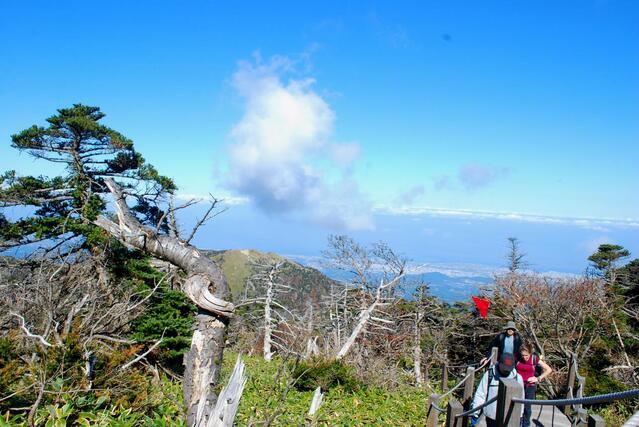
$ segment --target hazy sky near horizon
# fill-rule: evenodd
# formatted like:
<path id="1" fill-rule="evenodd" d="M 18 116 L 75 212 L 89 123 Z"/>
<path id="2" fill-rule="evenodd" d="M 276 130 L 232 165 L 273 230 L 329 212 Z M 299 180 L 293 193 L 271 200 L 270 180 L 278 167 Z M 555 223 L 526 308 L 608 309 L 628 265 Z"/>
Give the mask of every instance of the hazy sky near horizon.
<path id="1" fill-rule="evenodd" d="M 499 264 L 506 236 L 520 236 L 538 268 L 577 272 L 598 243 L 619 242 L 639 255 L 639 27 L 639 2 L 594 0 L 557 2 L 489 1 L 387 2 L 123 2 L 4 2 L 0 7 L 0 170 L 15 169 L 23 173 L 55 173 L 52 169 L 10 149 L 10 135 L 34 124 L 40 124 L 57 109 L 78 102 L 102 107 L 106 123 L 133 139 L 139 151 L 164 174 L 176 178 L 182 197 L 212 194 L 228 197 L 233 207 L 221 221 L 211 224 L 201 242 L 208 247 L 252 247 L 299 254 L 320 252 L 328 233 L 349 233 L 366 241 L 385 240 L 398 246 L 414 259 Z"/>

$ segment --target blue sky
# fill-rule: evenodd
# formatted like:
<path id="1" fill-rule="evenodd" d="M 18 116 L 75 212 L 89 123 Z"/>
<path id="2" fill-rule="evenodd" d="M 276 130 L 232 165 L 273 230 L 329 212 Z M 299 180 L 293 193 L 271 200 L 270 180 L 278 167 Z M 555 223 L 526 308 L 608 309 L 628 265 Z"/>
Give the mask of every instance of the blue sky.
<path id="1" fill-rule="evenodd" d="M 51 115 L 56 109 L 77 102 L 100 106 L 107 115 L 106 122 L 134 140 L 139 151 L 163 173 L 175 178 L 184 197 L 211 193 L 229 198 L 233 208 L 209 226 L 198 239 L 206 247 L 251 247 L 293 254 L 318 254 L 328 233 L 347 232 L 364 241 L 386 240 L 416 261 L 502 264 L 505 237 L 517 235 L 522 241 L 532 264 L 541 270 L 580 271 L 588 254 L 601 242 L 617 242 L 639 255 L 639 166 L 639 2 L 598 0 L 555 2 L 492 1 L 478 2 L 242 2 L 4 2 L 0 7 L 0 170 L 16 169 L 25 174 L 55 172 L 10 149 L 10 135 Z"/>

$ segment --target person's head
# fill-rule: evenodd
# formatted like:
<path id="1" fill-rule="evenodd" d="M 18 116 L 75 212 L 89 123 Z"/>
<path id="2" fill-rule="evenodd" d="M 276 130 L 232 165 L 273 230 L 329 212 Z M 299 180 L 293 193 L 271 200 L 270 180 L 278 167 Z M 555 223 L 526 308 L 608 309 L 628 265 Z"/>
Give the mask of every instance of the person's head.
<path id="1" fill-rule="evenodd" d="M 516 330 L 516 326 L 514 322 L 512 321 L 508 321 L 504 328 L 504 329 L 506 333 L 508 336 L 512 336 L 515 334 Z"/>
<path id="2" fill-rule="evenodd" d="M 499 371 L 502 376 L 509 376 L 515 366 L 515 359 L 512 353 L 503 353 L 499 359 L 498 366 Z"/>
<path id="3" fill-rule="evenodd" d="M 521 359 L 525 362 L 529 362 L 528 361 L 531 356 L 533 352 L 533 348 L 532 344 L 528 342 L 524 342 L 521 346 L 519 351 Z"/>

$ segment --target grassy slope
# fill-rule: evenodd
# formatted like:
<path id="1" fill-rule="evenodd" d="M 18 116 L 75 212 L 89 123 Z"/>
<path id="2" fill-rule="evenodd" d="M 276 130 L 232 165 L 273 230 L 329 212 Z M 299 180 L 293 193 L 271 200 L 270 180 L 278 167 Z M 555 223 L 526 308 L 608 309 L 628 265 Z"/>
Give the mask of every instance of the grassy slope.
<path id="1" fill-rule="evenodd" d="M 306 417 L 313 393 L 312 391 L 303 392 L 291 387 L 282 406 L 277 405 L 286 386 L 283 379 L 276 383 L 279 361 L 275 360 L 269 363 L 258 357 L 242 356 L 245 362 L 248 379 L 236 419 L 237 425 L 247 425 L 250 421 L 260 423 L 267 419 L 279 406 L 280 410 L 273 424 L 282 426 L 311 424 L 324 426 L 343 425 L 379 425 L 400 426 L 423 425 L 425 421 L 428 393 L 409 387 L 392 391 L 368 386 L 357 392 L 346 392 L 340 387 L 334 388 L 326 392 L 321 406 L 314 420 Z M 223 373 L 225 382 L 237 356 L 228 352 L 225 356 Z"/>
<path id="2" fill-rule="evenodd" d="M 235 300 L 239 296 L 244 288 L 247 279 L 253 274 L 253 270 L 250 264 L 250 260 L 264 260 L 277 261 L 284 260 L 284 258 L 274 253 L 264 253 L 252 250 L 229 250 L 225 251 L 213 251 L 207 252 L 218 264 L 223 271 L 228 283 L 232 294 Z"/>
<path id="3" fill-rule="evenodd" d="M 328 292 L 331 280 L 316 269 L 303 266 L 274 253 L 265 253 L 253 250 L 228 250 L 226 251 L 207 251 L 206 254 L 216 261 L 222 270 L 228 282 L 234 301 L 237 301 L 242 294 L 247 280 L 255 273 L 254 269 L 251 265 L 252 261 L 266 262 L 271 261 L 288 261 L 280 276 L 280 280 L 290 285 L 295 289 L 288 298 L 296 304 L 305 306 L 305 300 L 310 296 L 311 300 L 315 302 Z"/>

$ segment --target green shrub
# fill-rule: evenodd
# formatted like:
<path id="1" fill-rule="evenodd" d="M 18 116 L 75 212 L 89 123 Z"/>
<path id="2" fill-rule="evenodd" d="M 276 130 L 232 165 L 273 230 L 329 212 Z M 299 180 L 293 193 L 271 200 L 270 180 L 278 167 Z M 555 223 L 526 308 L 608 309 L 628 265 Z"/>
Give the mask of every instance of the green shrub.
<path id="1" fill-rule="evenodd" d="M 320 359 L 316 359 L 306 362 L 301 362 L 296 368 L 293 373 L 293 377 L 296 378 L 295 386 L 298 390 L 303 391 L 313 390 L 320 386 L 323 392 L 340 385 L 346 392 L 352 392 L 357 391 L 362 388 L 362 384 L 355 376 L 353 369 L 340 361 Z"/>
<path id="2" fill-rule="evenodd" d="M 12 341 L 7 337 L 0 337 L 0 369 L 7 363 L 15 357 Z"/>
<path id="3" fill-rule="evenodd" d="M 166 283 L 164 275 L 150 264 L 148 257 L 136 251 L 130 251 L 118 244 L 114 244 L 111 254 L 112 261 L 110 265 L 112 273 L 127 283 L 132 288 L 137 290 L 141 296 L 146 296 L 154 288 L 157 283 L 162 283 L 146 302 L 144 312 L 131 323 L 130 337 L 139 343 L 148 344 L 157 341 L 163 334 L 163 340 L 158 349 L 154 354 L 161 365 L 174 371 L 180 373 L 183 368 L 182 363 L 183 356 L 190 348 L 194 318 L 196 308 L 181 291 L 171 289 L 170 285 Z"/>

